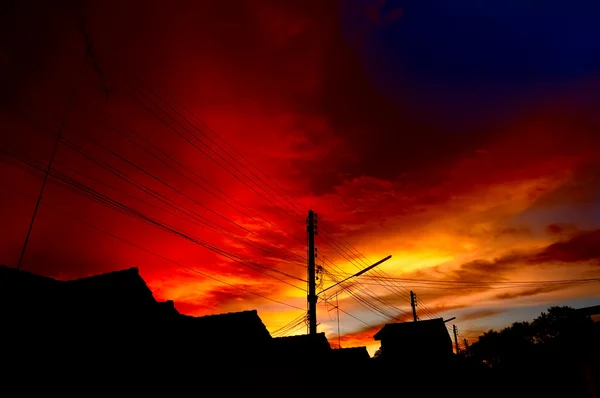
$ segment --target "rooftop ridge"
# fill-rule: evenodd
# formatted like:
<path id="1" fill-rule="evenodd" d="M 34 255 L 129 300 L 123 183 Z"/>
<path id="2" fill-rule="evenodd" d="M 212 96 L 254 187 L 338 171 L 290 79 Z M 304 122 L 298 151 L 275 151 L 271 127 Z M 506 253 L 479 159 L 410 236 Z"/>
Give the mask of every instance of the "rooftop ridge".
<path id="1" fill-rule="evenodd" d="M 412 324 L 412 325 L 421 323 L 429 323 L 443 321 L 443 317 L 439 317 L 437 318 L 420 320 L 420 319 L 415 322 L 416 321 L 408 321 L 402 322 L 388 323 L 384 324 L 384 327 L 389 325 L 393 326 L 394 325 L 399 325 Z"/>
<path id="2" fill-rule="evenodd" d="M 312 338 L 313 336 L 314 335 L 306 334 L 300 334 L 302 335 L 283 336 L 278 337 L 274 337 L 274 339 L 287 339 L 305 337 Z M 322 336 L 326 338 L 325 334 L 324 332 L 320 332 L 315 335 L 314 336 L 314 337 L 318 337 Z"/>
<path id="3" fill-rule="evenodd" d="M 71 282 L 90 279 L 90 278 L 94 278 L 112 276 L 118 274 L 125 274 L 129 273 L 141 276 L 139 272 L 139 268 L 135 267 L 129 267 L 131 268 L 127 268 L 110 271 L 91 275 L 75 279 L 71 279 L 64 282 Z"/>
<path id="4" fill-rule="evenodd" d="M 204 319 L 214 317 L 218 317 L 230 315 L 232 315 L 249 314 L 247 315 L 253 314 L 258 315 L 257 310 L 253 309 L 255 310 L 246 310 L 240 311 L 230 312 L 215 314 L 211 314 L 199 316 L 185 315 L 187 316 L 195 318 L 202 318 Z"/>
<path id="5" fill-rule="evenodd" d="M 334 350 L 361 350 L 365 349 L 366 351 L 366 346 L 359 346 L 355 347 L 346 347 L 334 348 Z"/>

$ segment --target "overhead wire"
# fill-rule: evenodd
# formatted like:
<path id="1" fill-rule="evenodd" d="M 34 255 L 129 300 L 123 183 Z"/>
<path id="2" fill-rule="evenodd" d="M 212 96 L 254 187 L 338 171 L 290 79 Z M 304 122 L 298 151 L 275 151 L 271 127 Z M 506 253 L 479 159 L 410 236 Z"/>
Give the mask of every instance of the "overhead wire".
<path id="1" fill-rule="evenodd" d="M 286 215 L 295 221 L 304 224 L 300 220 L 287 212 L 277 205 L 271 200 L 263 195 L 232 171 L 206 152 L 203 148 L 198 145 L 184 134 L 170 124 L 152 109 L 137 98 L 127 90 L 124 91 L 136 102 L 154 116 L 162 123 L 164 124 L 187 142 L 222 168 L 261 197 L 266 200 L 277 209 L 281 211 Z M 185 131 L 208 149 L 214 153 L 228 165 L 233 169 L 239 172 L 240 171 L 221 155 L 215 151 L 209 146 L 192 133 L 189 129 L 184 126 L 171 115 L 163 109 L 159 107 L 156 103 L 145 96 L 146 99 L 160 111 L 172 120 Z"/>
<path id="2" fill-rule="evenodd" d="M 184 120 L 199 132 L 209 139 L 210 141 L 214 143 L 215 142 L 209 138 L 211 137 L 208 137 L 184 116 L 173 108 L 167 102 L 163 100 L 163 102 L 173 110 Z M 180 123 L 173 118 L 173 117 L 163 110 L 162 110 L 165 114 L 173 120 L 186 131 L 189 133 L 201 142 L 206 146 L 211 149 L 209 146 L 204 143 L 199 139 L 185 127 Z M 135 99 L 133 95 L 130 93 L 128 93 L 131 98 L 133 99 L 153 114 L 160 120 L 164 123 L 167 124 L 164 120 L 157 115 L 150 109 L 146 106 L 142 104 L 139 100 Z M 239 172 L 239 169 L 238 169 L 229 162 L 227 162 L 224 158 L 218 154 L 213 150 L 213 152 L 223 160 L 226 161 L 226 163 L 231 166 Z M 147 96 L 142 93 L 141 94 L 154 105 L 157 106 L 157 105 L 154 101 L 150 100 Z M 208 156 L 205 151 L 195 145 L 193 145 L 203 153 Z M 277 192 L 267 183 L 266 183 L 262 180 L 261 180 L 264 184 L 268 186 L 275 192 Z M 168 126 L 178 133 L 178 134 L 183 137 L 181 133 L 172 128 L 174 127 Z M 237 162 L 241 165 L 247 170 L 249 171 L 241 162 Z M 291 215 L 287 211 L 283 210 L 284 214 Z M 260 179 L 255 173 L 252 173 L 254 176 Z M 259 195 L 268 200 L 268 199 L 264 197 L 264 196 L 257 192 Z M 223 150 L 223 148 L 217 144 L 218 147 L 222 150 Z M 162 99 L 154 93 L 153 94 L 160 99 Z M 189 141 L 185 136 L 184 139 L 189 142 Z M 264 192 L 268 193 L 268 191 L 267 191 L 263 188 Z M 294 204 L 292 205 L 298 209 L 298 207 Z M 291 208 L 286 206 L 287 210 L 291 210 L 289 209 Z M 283 197 L 282 198 L 286 199 L 283 195 L 279 194 Z M 270 202 L 277 207 L 271 200 Z M 260 185 L 255 182 L 254 183 L 258 186 Z M 221 165 L 221 167 L 222 167 L 227 170 L 226 168 Z M 209 156 L 210 158 L 214 160 L 215 159 Z M 244 183 L 241 179 L 238 178 L 238 179 Z M 283 202 L 279 201 L 280 205 Z M 294 217 L 291 217 L 296 220 L 298 220 Z M 236 160 L 233 156 L 232 159 Z M 232 175 L 234 174 L 232 173 L 228 170 Z M 225 152 L 228 154 L 227 150 Z M 250 188 L 254 190 L 251 186 Z M 257 169 L 259 168 L 254 167 Z M 249 180 L 251 180 L 250 177 Z M 300 222 L 302 221 L 297 221 Z"/>
<path id="3" fill-rule="evenodd" d="M 261 268 L 266 269 L 271 272 L 279 273 L 291 278 L 296 279 L 303 280 L 279 270 L 256 263 L 248 261 L 235 254 L 231 253 L 183 232 L 167 224 L 162 223 L 122 203 L 108 197 L 90 187 L 55 170 L 51 170 L 49 175 L 54 178 L 53 182 L 58 182 L 58 185 L 75 192 L 107 207 L 133 217 L 148 224 L 164 230 L 182 238 L 204 247 L 239 264 L 252 269 L 300 290 L 304 291 L 306 290 L 256 268 Z M 41 172 L 46 168 L 40 163 L 36 164 L 26 158 L 21 158 L 20 161 L 36 169 Z M 11 156 L 18 158 L 18 155 L 13 153 Z M 21 168 L 25 171 L 31 172 L 27 168 Z"/>
<path id="4" fill-rule="evenodd" d="M 162 255 L 119 236 L 103 229 L 89 222 L 79 218 L 70 213 L 65 212 L 50 204 L 42 200 L 41 203 L 45 206 L 59 213 L 69 217 L 77 221 L 97 230 L 118 240 L 128 244 L 163 260 L 172 263 L 188 270 L 189 271 L 233 288 L 278 304 L 292 308 L 302 310 L 302 308 L 269 297 L 253 291 L 225 281 L 191 267 Z M 23 196 L 34 199 L 32 196 L 22 192 L 7 184 L 2 184 L 7 188 Z"/>
<path id="5" fill-rule="evenodd" d="M 266 249 L 254 245 L 248 238 L 232 230 L 217 224 L 211 225 L 212 222 L 193 210 L 181 205 L 175 205 L 171 199 L 140 183 L 133 181 L 127 174 L 94 156 L 90 153 L 70 140 L 62 138 L 61 142 L 71 149 L 77 152 L 86 158 L 137 188 L 150 195 L 178 211 L 182 212 L 188 216 L 214 229 L 217 225 L 221 230 L 217 231 L 231 237 L 231 234 L 234 234 L 245 241 L 243 242 L 261 250 L 261 251 Z M 176 191 L 180 193 L 185 197 L 190 197 L 162 180 L 129 161 L 105 146 L 75 130 L 76 134 L 99 147 L 105 151 L 141 171 Z M 280 255 L 281 260 L 291 263 L 289 259 L 284 255 Z M 235 225 L 243 229 L 245 228 L 234 222 L 230 221 Z M 260 236 L 250 231 L 248 231 L 259 237 Z M 201 204 L 200 205 L 206 208 L 208 207 Z M 197 203 L 193 198 L 189 198 Z M 263 240 L 269 241 L 263 238 Z"/>
<path id="6" fill-rule="evenodd" d="M 214 194 L 212 192 L 188 177 L 167 163 L 162 159 L 155 154 L 149 151 L 141 146 L 136 142 L 119 131 L 112 126 L 108 126 L 109 128 L 125 138 L 132 143 L 145 151 L 165 165 L 193 183 L 207 192 Z M 220 218 L 224 218 L 235 225 L 241 228 L 247 232 L 276 247 L 285 251 L 291 255 L 297 257 L 301 260 L 307 261 L 306 259 L 300 255 L 266 238 L 247 228 L 241 226 L 237 223 L 233 221 L 228 219 L 219 213 Z M 171 157 L 170 158 L 182 167 L 186 167 Z M 228 203 L 224 199 L 223 202 Z M 195 175 L 196 173 L 190 170 Z M 249 215 L 248 217 L 252 219 Z M 165 153 L 161 151 L 161 153 Z M 292 263 L 296 265 L 296 263 Z M 189 170 L 188 168 L 185 169 Z"/>
<path id="7" fill-rule="evenodd" d="M 171 161 L 190 173 L 207 185 L 209 186 L 229 200 L 249 212 L 254 213 L 254 216 L 250 215 L 236 207 L 222 197 L 200 185 L 195 182 L 194 183 L 241 214 L 251 220 L 267 229 L 273 233 L 278 233 L 268 226 L 271 225 L 286 235 L 278 235 L 291 242 L 287 236 L 287 232 L 258 214 L 248 207 L 235 199 L 194 171 L 166 153 L 137 131 L 127 126 L 122 122 L 118 121 L 118 123 L 133 134 L 141 139 L 146 143 Z M 111 126 L 108 127 L 114 130 L 114 131 L 130 140 L 132 139 Z M 156 157 L 152 152 L 136 143 L 136 145 L 140 147 L 145 151 Z M 306 262 L 306 258 L 303 257 L 292 251 L 293 254 Z M 186 176 L 191 182 L 193 180 Z M 262 221 L 255 219 L 259 217 Z M 181 172 L 177 171 L 179 174 L 183 175 Z M 170 164 L 169 168 L 173 168 Z"/>

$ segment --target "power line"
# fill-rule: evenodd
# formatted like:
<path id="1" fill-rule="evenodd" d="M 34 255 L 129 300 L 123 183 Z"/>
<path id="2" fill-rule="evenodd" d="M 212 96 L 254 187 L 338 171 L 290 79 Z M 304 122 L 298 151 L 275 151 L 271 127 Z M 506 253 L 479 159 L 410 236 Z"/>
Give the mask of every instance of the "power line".
<path id="1" fill-rule="evenodd" d="M 600 280 L 600 277 L 594 278 L 571 279 L 553 280 L 511 281 L 502 280 L 502 281 L 487 280 L 475 281 L 449 280 L 442 280 L 420 279 L 409 278 L 389 277 L 384 278 L 375 276 L 365 276 L 366 279 L 381 279 L 393 281 L 399 281 L 420 283 L 424 285 L 430 284 L 449 285 L 459 284 L 460 285 L 484 285 L 484 286 L 497 284 L 516 285 L 534 285 L 541 284 L 545 285 L 550 284 L 555 284 L 579 282 L 587 282 Z M 343 276 L 352 275 L 348 273 L 346 274 L 335 274 L 338 276 L 345 277 Z"/>
<path id="2" fill-rule="evenodd" d="M 77 74 L 76 81 L 69 95 L 67 102 L 66 109 L 59 127 L 56 140 L 55 140 L 51 154 L 36 203 L 24 242 L 20 256 L 17 265 L 17 269 L 21 268 L 22 263 L 26 250 L 30 236 L 32 230 L 42 197 L 47 181 L 48 175 L 51 169 L 64 129 L 66 121 L 69 115 L 81 81 L 81 76 L 89 55 L 89 48 L 86 48 L 85 55 L 82 64 Z"/>
<path id="3" fill-rule="evenodd" d="M 207 192 L 214 195 L 214 193 L 204 187 L 193 180 L 186 176 L 178 170 L 174 168 L 156 155 L 145 148 L 141 147 L 138 143 L 134 141 L 111 126 L 107 126 L 112 130 L 116 132 L 120 135 L 124 137 L 160 161 L 168 167 Z M 276 247 L 284 250 L 294 256 L 302 260 L 306 261 L 306 259 L 300 255 L 282 246 L 267 239 L 253 231 L 246 228 L 231 220 L 230 220 L 219 213 L 220 217 L 225 219 L 230 222 L 239 227 L 245 231 L 259 238 Z M 181 166 L 186 167 L 172 158 L 171 159 L 175 162 Z M 217 198 L 221 199 L 226 204 L 230 205 L 230 204 L 217 196 Z M 291 264 L 297 265 L 295 262 Z M 214 211 L 211 212 L 215 213 Z"/>
<path id="4" fill-rule="evenodd" d="M 79 153 L 96 164 L 137 188 L 179 211 L 182 211 L 181 206 L 174 206 L 170 199 L 159 193 L 132 180 L 127 174 L 102 161 L 95 157 L 85 150 L 71 141 L 63 138 L 62 141 L 67 147 Z M 91 142 L 105 151 L 133 166 L 140 171 L 141 167 L 128 161 L 118 154 L 94 140 L 76 131 L 77 135 Z M 192 210 L 186 209 L 183 213 L 214 229 L 215 227 L 210 225 L 211 221 Z M 218 226 L 224 231 L 217 230 L 217 232 L 222 233 L 231 237 L 232 233 L 244 239 L 246 243 L 256 248 L 252 242 L 248 238 L 222 226 Z M 147 171 L 143 170 L 146 174 L 150 176 L 179 193 L 187 196 L 180 191 L 154 176 Z M 245 229 L 259 238 L 263 238 L 257 234 Z M 231 221 L 235 225 L 243 229 L 245 228 Z M 268 243 L 270 241 L 264 238 Z M 281 259 L 285 259 L 284 255 Z M 208 208 L 201 204 L 199 205 Z"/>
<path id="5" fill-rule="evenodd" d="M 285 234 L 285 235 L 289 235 L 286 231 L 264 218 L 220 189 L 197 173 L 160 149 L 149 140 L 139 133 L 121 122 L 117 122 L 122 126 L 129 131 L 142 140 L 171 161 L 190 173 L 225 197 L 256 216 Z M 272 229 L 252 216 L 237 208 L 223 198 L 199 184 L 172 167 L 173 166 L 167 164 L 171 168 L 201 188 L 226 204 L 246 217 L 267 229 L 273 233 L 278 234 Z M 132 142 L 139 147 L 163 163 L 167 163 L 162 159 L 161 159 L 151 152 L 146 148 L 143 148 L 137 143 L 112 126 L 105 124 L 111 129 Z M 304 261 L 307 259 L 294 252 L 291 253 Z M 289 241 L 286 236 L 282 236 L 287 240 Z"/>
<path id="6" fill-rule="evenodd" d="M 213 276 L 190 267 L 138 245 L 130 241 L 94 225 L 71 214 L 63 211 L 43 201 L 40 202 L 45 205 L 45 206 L 57 212 L 67 216 L 75 220 L 91 227 L 103 233 L 130 245 L 164 260 L 182 267 L 192 272 L 236 289 L 276 303 L 292 308 L 300 310 L 304 310 L 302 308 L 277 300 L 227 282 Z M 21 192 L 10 186 L 3 184 L 7 188 L 23 196 L 33 199 L 30 195 Z"/>
<path id="7" fill-rule="evenodd" d="M 64 182 L 63 187 L 94 201 L 144 222 L 173 234 L 179 237 L 200 245 L 214 252 L 232 260 L 239 264 L 254 270 L 303 291 L 304 289 L 290 283 L 256 268 L 261 268 L 266 269 L 272 272 L 277 272 L 294 279 L 300 279 L 296 277 L 279 270 L 259 264 L 245 260 L 240 257 L 183 232 L 178 230 L 173 227 L 155 220 L 150 217 L 131 208 L 118 201 L 111 199 L 87 186 L 75 180 L 56 171 L 52 171 L 51 175 L 59 181 Z M 27 160 L 22 161 L 27 164 Z M 38 170 L 42 168 L 38 166 Z"/>
<path id="8" fill-rule="evenodd" d="M 155 112 L 132 95 L 129 91 L 125 90 L 125 91 L 130 97 L 178 135 L 206 156 L 257 194 L 264 199 L 271 203 L 276 208 L 281 211 L 286 215 L 290 217 L 295 221 L 303 225 L 303 221 L 291 215 L 255 189 L 225 166 L 210 155 L 203 149 L 197 145 L 187 137 L 167 122 Z M 193 137 L 213 152 L 227 164 L 235 170 L 239 172 L 247 178 L 247 177 L 228 161 L 197 137 L 187 128 L 179 122 L 146 96 L 145 98 L 157 108 Z"/>
<path id="9" fill-rule="evenodd" d="M 355 294 L 351 289 L 355 288 L 364 294 L 386 306 L 391 308 L 399 314 L 405 312 L 396 307 L 360 284 L 356 282 L 349 282 L 340 284 L 340 290 L 344 290 L 352 296 L 357 301 L 362 305 L 374 310 L 379 316 L 383 315 L 384 319 L 395 319 L 398 315 L 391 314 L 380 308 L 375 304 Z M 322 258 L 334 267 L 339 268 L 325 256 L 321 255 Z M 331 278 L 337 283 L 339 282 L 336 278 Z M 323 271 L 329 275 L 328 271 Z"/>
<path id="10" fill-rule="evenodd" d="M 160 110 L 168 117 L 219 157 L 231 167 L 247 178 L 262 189 L 265 193 L 270 194 L 270 193 L 263 188 L 249 177 L 245 175 L 236 167 L 224 158 L 208 145 L 201 140 L 172 116 L 162 109 L 146 95 L 142 92 L 138 91 L 142 96 Z M 189 124 L 197 131 L 223 151 L 262 182 L 276 192 L 273 188 L 231 155 L 219 145 L 207 136 L 184 116 L 149 88 L 153 95 L 164 103 L 180 117 Z M 131 98 L 142 106 L 173 130 L 179 135 L 215 162 L 217 161 L 196 145 L 174 128 L 167 123 L 153 111 L 138 100 L 128 91 L 126 91 Z M 262 197 L 270 202 L 274 205 L 279 208 L 278 206 L 258 192 L 221 164 L 217 162 L 219 165 Z M 298 207 L 280 194 L 281 197 L 286 200 L 299 210 Z M 287 216 L 291 214 L 280 208 Z M 270 195 L 282 205 L 280 201 L 271 194 Z M 288 211 L 290 207 L 285 206 Z M 302 222 L 292 217 L 300 223 Z M 389 290 L 389 286 L 385 288 Z"/>

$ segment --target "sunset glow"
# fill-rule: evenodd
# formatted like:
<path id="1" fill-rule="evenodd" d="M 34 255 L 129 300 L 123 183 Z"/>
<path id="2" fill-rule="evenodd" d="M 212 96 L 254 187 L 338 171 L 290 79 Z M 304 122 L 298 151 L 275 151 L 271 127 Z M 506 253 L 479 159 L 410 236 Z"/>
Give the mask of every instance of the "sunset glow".
<path id="1" fill-rule="evenodd" d="M 464 25 L 498 45 L 498 54 L 476 40 L 453 31 L 449 19 L 468 19 L 442 7 L 432 21 L 425 17 L 421 2 L 399 1 L 238 1 L 236 6 L 217 1 L 151 3 L 110 1 L 90 2 L 80 9 L 93 47 L 93 58 L 87 58 L 52 169 L 129 208 L 118 210 L 61 186 L 54 177 L 47 184 L 21 269 L 63 280 L 137 266 L 158 300 L 173 300 L 180 313 L 199 315 L 255 309 L 271 333 L 303 314 L 306 308 L 306 215 L 309 208 L 318 213 L 317 262 L 325 271 L 322 289 L 391 254 L 393 258 L 356 280 L 351 291 L 391 313 L 389 318 L 363 304 L 347 291 L 339 291 L 341 346 L 366 345 L 371 354 L 380 346 L 371 336 L 387 322 L 412 319 L 408 290 L 417 293 L 419 317 L 454 317 L 462 337 L 474 341 L 481 332 L 531 318 L 550 305 L 595 306 L 600 300 L 600 111 L 600 59 L 586 56 L 600 51 L 598 43 L 584 38 L 600 34 L 600 28 L 583 17 L 592 13 L 583 9 L 569 36 L 525 39 L 520 52 L 543 46 L 545 52 L 515 65 L 501 62 L 515 47 L 525 23 L 508 11 L 494 36 L 482 26 Z M 0 57 L 2 87 L 0 121 L 2 128 L 0 174 L 0 264 L 16 267 L 62 117 L 86 53 L 76 9 L 32 1 L 12 6 Z M 318 303 L 318 323 L 333 345 L 338 343 L 334 287 Z M 36 174 L 21 169 L 15 155 L 41 167 Z M 548 22 L 538 29 L 547 29 L 561 14 L 548 7 Z M 535 283 L 599 278 L 585 283 Z M 472 14 L 485 15 L 485 6 L 473 6 Z M 527 70 L 540 72 L 536 81 L 527 78 Z M 306 333 L 301 325 L 293 333 Z M 476 78 L 465 82 L 467 72 Z"/>

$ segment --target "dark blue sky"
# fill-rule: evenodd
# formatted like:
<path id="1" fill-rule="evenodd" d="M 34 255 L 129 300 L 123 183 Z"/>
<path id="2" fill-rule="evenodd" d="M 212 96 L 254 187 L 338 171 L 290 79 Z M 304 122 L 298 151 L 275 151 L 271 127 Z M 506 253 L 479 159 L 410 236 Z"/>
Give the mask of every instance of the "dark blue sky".
<path id="1" fill-rule="evenodd" d="M 468 0 L 445 1 L 423 0 L 390 0 L 378 9 L 379 22 L 374 24 L 364 12 L 356 11 L 364 6 L 374 7 L 377 2 L 361 0 L 341 12 L 344 33 L 353 47 L 359 52 L 375 84 L 394 99 L 404 102 L 407 96 L 424 108 L 445 118 L 454 115 L 454 122 L 475 113 L 488 117 L 497 112 L 503 116 L 533 96 L 534 101 L 559 90 L 565 85 L 588 78 L 600 70 L 600 1 Z M 397 9 L 403 9 L 399 17 L 386 22 L 385 15 L 392 15 Z"/>

